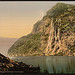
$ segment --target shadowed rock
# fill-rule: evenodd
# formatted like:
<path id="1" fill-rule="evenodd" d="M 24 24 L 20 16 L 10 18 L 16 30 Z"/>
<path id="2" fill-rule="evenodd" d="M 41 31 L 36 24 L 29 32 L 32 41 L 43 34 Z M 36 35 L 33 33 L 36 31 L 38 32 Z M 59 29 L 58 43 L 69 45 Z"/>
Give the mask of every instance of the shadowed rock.
<path id="1" fill-rule="evenodd" d="M 12 72 L 17 71 L 29 72 L 33 72 L 31 73 L 35 72 L 39 72 L 40 71 L 40 67 L 33 67 L 30 65 L 24 64 L 26 63 L 14 61 L 10 59 L 7 57 L 6 57 L 0 53 L 0 71 L 14 71 Z"/>

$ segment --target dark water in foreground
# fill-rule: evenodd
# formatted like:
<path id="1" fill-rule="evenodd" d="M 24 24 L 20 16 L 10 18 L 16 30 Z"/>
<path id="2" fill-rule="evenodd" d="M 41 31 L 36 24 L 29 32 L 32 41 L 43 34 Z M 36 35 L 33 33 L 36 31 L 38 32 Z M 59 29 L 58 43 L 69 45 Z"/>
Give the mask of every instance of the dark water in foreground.
<path id="1" fill-rule="evenodd" d="M 26 56 L 20 57 L 22 56 L 18 57 L 14 57 L 10 59 L 12 59 L 20 62 L 23 62 L 27 64 L 32 65 L 35 67 L 37 67 L 39 65 L 41 69 L 41 71 L 39 72 L 46 73 L 75 73 L 75 56 Z"/>

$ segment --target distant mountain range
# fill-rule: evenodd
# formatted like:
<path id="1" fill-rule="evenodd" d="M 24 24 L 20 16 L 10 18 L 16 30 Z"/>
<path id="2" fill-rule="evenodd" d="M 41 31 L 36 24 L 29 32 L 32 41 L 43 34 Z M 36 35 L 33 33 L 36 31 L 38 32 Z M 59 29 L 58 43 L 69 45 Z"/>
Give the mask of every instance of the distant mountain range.
<path id="1" fill-rule="evenodd" d="M 0 37 L 0 53 L 5 54 L 3 55 L 7 56 L 8 49 L 12 46 L 17 39 L 18 38 L 10 38 Z"/>
<path id="2" fill-rule="evenodd" d="M 8 52 L 9 56 L 39 56 L 43 55 L 48 56 L 74 56 L 75 54 L 75 5 L 68 4 L 62 3 L 57 3 L 56 5 L 49 10 L 48 10 L 46 14 L 42 19 L 43 20 L 41 20 L 34 24 L 34 26 L 32 32 L 26 36 L 24 36 L 20 38 L 9 48 Z"/>

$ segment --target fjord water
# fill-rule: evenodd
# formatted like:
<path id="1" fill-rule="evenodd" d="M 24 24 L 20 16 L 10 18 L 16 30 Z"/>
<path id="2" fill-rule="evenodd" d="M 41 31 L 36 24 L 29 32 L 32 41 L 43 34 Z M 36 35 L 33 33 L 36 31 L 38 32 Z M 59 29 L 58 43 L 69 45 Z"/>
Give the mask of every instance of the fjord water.
<path id="1" fill-rule="evenodd" d="M 29 65 L 33 65 L 35 67 L 40 66 L 41 69 L 40 72 L 45 73 L 75 73 L 75 56 L 25 56 L 21 57 L 23 56 L 19 56 L 15 57 L 11 58 L 11 59 L 21 62 L 23 62 Z"/>

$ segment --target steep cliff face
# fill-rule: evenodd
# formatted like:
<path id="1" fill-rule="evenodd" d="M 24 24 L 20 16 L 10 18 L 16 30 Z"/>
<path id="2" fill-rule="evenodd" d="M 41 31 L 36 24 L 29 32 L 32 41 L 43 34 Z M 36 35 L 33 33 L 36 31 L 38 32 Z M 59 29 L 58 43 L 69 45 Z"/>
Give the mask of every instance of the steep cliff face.
<path id="1" fill-rule="evenodd" d="M 75 34 L 72 32 L 68 30 L 69 31 L 61 32 L 61 29 L 58 27 L 54 27 L 54 24 L 52 19 L 50 26 L 50 29 L 48 33 L 48 35 L 49 35 L 47 40 L 47 44 L 45 48 L 45 51 L 44 52 L 46 56 L 53 55 L 65 55 L 69 56 L 74 55 L 75 49 Z M 73 49 L 70 48 L 74 47 L 73 48 Z"/>
<path id="2" fill-rule="evenodd" d="M 23 55 L 21 56 L 26 55 L 24 56 L 29 55 L 44 55 L 48 56 L 53 55 L 70 56 L 74 56 L 75 54 L 75 5 L 71 5 L 62 3 L 57 3 L 54 7 L 47 12 L 46 16 L 44 16 L 42 20 L 37 22 L 34 26 L 32 31 L 29 35 L 22 37 L 14 43 L 14 44 L 8 51 L 9 56 L 13 56 L 11 55 L 15 56 L 16 54 L 19 55 Z"/>

